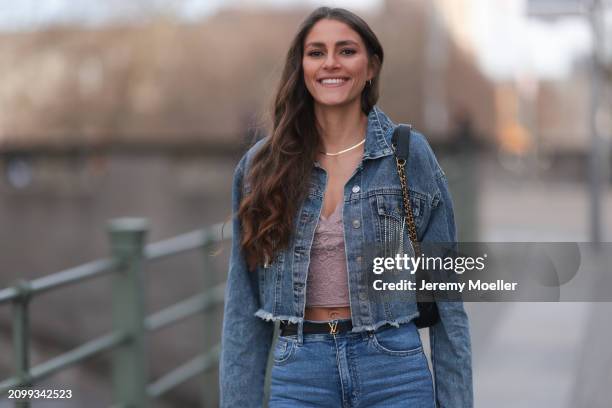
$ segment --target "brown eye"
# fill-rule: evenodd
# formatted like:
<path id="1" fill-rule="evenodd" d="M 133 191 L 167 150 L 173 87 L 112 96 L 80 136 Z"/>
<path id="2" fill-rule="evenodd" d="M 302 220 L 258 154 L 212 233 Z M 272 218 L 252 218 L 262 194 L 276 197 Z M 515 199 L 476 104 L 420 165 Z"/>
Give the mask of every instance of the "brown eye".
<path id="1" fill-rule="evenodd" d="M 344 50 L 340 51 L 346 55 L 352 55 L 356 53 L 356 50 L 352 49 L 342 49 Z"/>
<path id="2" fill-rule="evenodd" d="M 317 57 L 322 55 L 322 52 L 320 51 L 311 51 L 307 53 L 307 55 L 313 57 Z"/>

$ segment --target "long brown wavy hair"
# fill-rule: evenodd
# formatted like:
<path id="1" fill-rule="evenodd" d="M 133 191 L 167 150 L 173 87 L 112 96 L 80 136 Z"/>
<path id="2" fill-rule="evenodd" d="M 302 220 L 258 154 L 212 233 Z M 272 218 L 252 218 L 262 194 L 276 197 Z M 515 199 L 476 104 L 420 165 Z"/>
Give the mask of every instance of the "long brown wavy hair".
<path id="1" fill-rule="evenodd" d="M 302 23 L 289 48 L 280 82 L 276 91 L 271 111 L 272 127 L 270 134 L 253 158 L 247 178 L 252 190 L 242 200 L 237 215 L 242 227 L 242 246 L 249 270 L 272 260 L 276 253 L 288 245 L 292 237 L 295 216 L 308 191 L 310 177 L 317 151 L 322 147 L 316 124 L 313 99 L 305 85 L 302 64 L 305 39 L 314 25 L 322 19 L 332 19 L 345 23 L 359 34 L 367 49 L 368 59 L 375 73 L 371 83 L 366 85 L 361 96 L 361 110 L 367 115 L 376 103 L 379 96 L 379 77 L 383 60 L 383 49 L 375 34 L 364 20 L 348 10 L 341 8 L 320 7 L 313 11 Z"/>

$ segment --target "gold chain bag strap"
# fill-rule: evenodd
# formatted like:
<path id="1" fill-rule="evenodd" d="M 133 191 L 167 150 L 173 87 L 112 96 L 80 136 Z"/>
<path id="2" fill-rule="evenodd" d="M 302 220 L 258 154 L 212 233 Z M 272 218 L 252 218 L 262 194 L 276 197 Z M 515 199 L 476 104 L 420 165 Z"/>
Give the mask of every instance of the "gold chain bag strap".
<path id="1" fill-rule="evenodd" d="M 411 126 L 400 124 L 395 130 L 392 139 L 392 143 L 395 149 L 396 164 L 402 190 L 404 211 L 410 239 L 416 256 L 421 256 L 421 248 L 418 239 L 416 226 L 411 205 L 406 172 L 406 165 L 408 161 L 411 135 Z M 433 293 L 425 291 L 416 290 L 417 306 L 420 314 L 414 321 L 418 328 L 430 327 L 439 321 L 439 314 L 437 306 L 433 298 Z M 416 275 L 417 287 L 420 287 L 420 282 L 427 279 L 425 272 L 418 268 Z"/>

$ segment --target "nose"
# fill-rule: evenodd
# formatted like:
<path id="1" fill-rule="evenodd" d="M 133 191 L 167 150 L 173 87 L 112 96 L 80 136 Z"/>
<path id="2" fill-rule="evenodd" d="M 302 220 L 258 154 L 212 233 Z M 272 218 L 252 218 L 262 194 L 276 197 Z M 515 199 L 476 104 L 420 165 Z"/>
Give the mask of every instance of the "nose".
<path id="1" fill-rule="evenodd" d="M 326 69 L 332 69 L 338 67 L 339 65 L 338 61 L 335 56 L 334 53 L 328 53 L 327 57 L 325 58 L 323 68 Z"/>

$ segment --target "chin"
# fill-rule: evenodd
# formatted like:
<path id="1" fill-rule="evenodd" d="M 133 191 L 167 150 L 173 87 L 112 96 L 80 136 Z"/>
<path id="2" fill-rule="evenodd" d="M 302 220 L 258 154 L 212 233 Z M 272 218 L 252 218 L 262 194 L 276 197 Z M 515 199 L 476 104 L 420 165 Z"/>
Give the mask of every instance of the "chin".
<path id="1" fill-rule="evenodd" d="M 349 105 L 352 101 L 348 99 L 344 98 L 340 99 L 333 98 L 335 99 L 315 99 L 315 103 L 323 107 L 338 107 L 345 106 Z"/>

